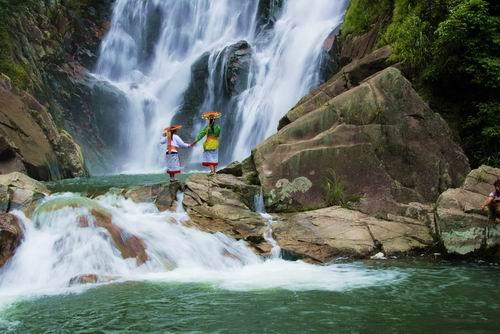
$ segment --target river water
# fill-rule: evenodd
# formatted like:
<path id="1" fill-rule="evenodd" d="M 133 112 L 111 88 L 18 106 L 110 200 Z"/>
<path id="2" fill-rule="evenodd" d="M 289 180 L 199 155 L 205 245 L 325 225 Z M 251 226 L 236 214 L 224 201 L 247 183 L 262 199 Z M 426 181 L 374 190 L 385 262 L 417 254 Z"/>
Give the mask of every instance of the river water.
<path id="1" fill-rule="evenodd" d="M 500 268 L 486 265 L 454 264 L 444 262 L 432 263 L 396 260 L 386 260 L 378 262 L 339 264 L 331 269 L 335 280 L 331 286 L 311 286 L 307 289 L 303 286 L 285 283 L 288 272 L 280 272 L 280 267 L 269 262 L 269 271 L 262 271 L 246 277 L 239 275 L 217 276 L 206 278 L 185 277 L 181 274 L 93 287 L 83 292 L 75 291 L 59 295 L 24 299 L 0 311 L 0 332 L 5 333 L 127 333 L 206 332 L 229 333 L 303 333 L 307 332 L 334 333 L 497 333 L 500 326 Z M 357 285 L 347 281 L 357 273 L 370 273 L 372 283 Z M 284 276 L 281 283 L 273 282 L 277 275 Z M 388 272 L 395 274 L 397 279 L 385 277 Z"/>
<path id="2" fill-rule="evenodd" d="M 449 332 L 498 332 L 500 324 L 500 266 L 487 263 L 446 262 L 438 257 L 434 259 L 391 258 L 384 260 L 349 261 L 345 259 L 322 266 L 281 259 L 278 252 L 268 259 L 257 256 L 241 241 L 236 241 L 221 234 L 210 234 L 188 228 L 184 224 L 187 217 L 180 206 L 175 212 L 160 212 L 151 204 L 133 202 L 111 193 L 101 195 L 92 200 L 75 193 L 60 193 L 52 196 L 36 209 L 31 219 L 16 211 L 25 228 L 25 239 L 9 264 L 0 270 L 0 333 L 138 333 L 193 332 L 244 333 L 365 332 L 396 333 Z M 83 215 L 91 222 L 90 208 L 108 212 L 124 235 L 136 235 L 144 240 L 149 258 L 145 264 L 138 265 L 134 259 L 123 259 L 105 229 L 92 225 L 83 229 L 78 223 Z M 73 179 L 73 191 L 93 192 L 95 188 L 104 193 L 102 184 L 128 186 L 136 184 L 162 182 L 163 175 L 139 175 L 91 178 L 80 181 L 80 190 Z M 72 277 L 90 273 L 115 278 L 113 282 L 82 285 L 68 284 Z M 52 190 L 70 185 L 69 180 L 48 184 Z"/>

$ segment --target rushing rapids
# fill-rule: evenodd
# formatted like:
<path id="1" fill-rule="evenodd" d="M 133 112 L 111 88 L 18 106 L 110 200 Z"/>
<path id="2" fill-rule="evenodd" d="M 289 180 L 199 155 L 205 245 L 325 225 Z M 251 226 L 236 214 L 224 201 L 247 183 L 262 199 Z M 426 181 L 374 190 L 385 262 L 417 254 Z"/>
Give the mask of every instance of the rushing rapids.
<path id="1" fill-rule="evenodd" d="M 185 139 L 192 139 L 202 124 L 199 112 L 214 109 L 224 112 L 221 163 L 246 157 L 254 146 L 275 131 L 279 118 L 313 87 L 319 83 L 320 56 L 323 42 L 330 32 L 340 24 L 348 1 L 316 0 L 313 5 L 307 0 L 289 1 L 263 0 L 259 1 L 205 0 L 182 1 L 176 0 L 150 1 L 117 0 L 114 6 L 111 28 L 102 43 L 98 62 L 95 72 L 96 77 L 110 82 L 124 92 L 129 103 L 117 121 L 121 130 L 119 137 L 120 146 L 118 170 L 129 172 L 141 172 L 161 169 L 162 156 L 157 139 L 162 128 L 172 121 L 183 122 Z M 197 161 L 199 152 L 195 151 L 190 160 Z"/>
<path id="2" fill-rule="evenodd" d="M 354 265 L 335 264 L 328 266 L 317 266 L 299 262 L 281 260 L 278 249 L 270 259 L 256 256 L 243 241 L 237 241 L 219 233 L 211 234 L 188 228 L 183 223 L 189 219 L 180 206 L 176 212 L 161 212 L 152 204 L 136 203 L 118 196 L 109 194 L 95 199 L 84 198 L 71 193 L 50 196 L 34 210 L 30 219 L 21 212 L 15 212 L 21 221 L 25 231 L 25 238 L 15 255 L 0 271 L 0 300 L 7 303 L 21 297 L 63 293 L 81 290 L 79 283 L 102 283 L 117 281 L 142 281 L 146 280 L 182 282 L 206 282 L 225 289 L 236 290 L 249 290 L 267 288 L 282 288 L 292 290 L 328 290 L 335 291 L 389 283 L 399 280 L 405 276 L 395 270 L 374 271 Z M 141 258 L 142 245 L 146 253 L 146 258 Z"/>

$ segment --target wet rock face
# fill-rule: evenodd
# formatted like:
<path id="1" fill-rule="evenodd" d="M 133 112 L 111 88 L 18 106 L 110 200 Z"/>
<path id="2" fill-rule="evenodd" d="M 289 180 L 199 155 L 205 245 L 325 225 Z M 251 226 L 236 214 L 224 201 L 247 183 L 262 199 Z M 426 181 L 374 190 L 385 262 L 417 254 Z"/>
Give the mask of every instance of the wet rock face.
<path id="1" fill-rule="evenodd" d="M 320 56 L 320 82 L 324 82 L 331 78 L 331 76 L 338 72 L 340 66 L 339 57 L 340 57 L 339 38 L 338 34 L 340 26 L 331 32 L 324 42 L 323 45 Z"/>
<path id="2" fill-rule="evenodd" d="M 199 118 L 200 108 L 204 100 L 208 89 L 208 76 L 209 78 L 208 63 L 210 53 L 207 52 L 200 56 L 191 67 L 191 77 L 189 85 L 184 94 L 182 106 L 177 114 L 173 116 L 172 124 L 183 124 L 185 133 L 193 133 L 195 126 L 200 120 Z"/>
<path id="3" fill-rule="evenodd" d="M 8 18 L 7 41 L 12 50 L 12 62 L 25 76 L 20 79 L 15 73 L 9 73 L 16 86 L 25 89 L 47 108 L 54 120 L 49 121 L 68 131 L 71 136 L 64 135 L 55 143 L 44 127 L 47 119 L 44 115 L 36 121 L 42 127 L 53 147 L 57 160 L 66 159 L 67 163 L 62 163 L 60 173 L 62 177 L 71 177 L 87 175 L 73 170 L 82 152 L 67 140 L 73 136 L 76 140 L 85 139 L 84 145 L 93 138 L 99 138 L 97 131 L 92 131 L 96 125 L 90 126 L 85 121 L 84 117 L 90 117 L 85 107 L 90 99 L 91 91 L 86 91 L 86 86 L 79 81 L 85 81 L 85 73 L 94 67 L 97 57 L 99 44 L 108 28 L 108 22 L 112 9 L 113 0 L 98 0 L 66 1 L 57 0 L 48 2 L 30 2 L 29 6 L 18 5 Z M 38 166 L 34 164 L 31 169 L 25 168 L 29 175 L 34 176 L 36 171 L 41 175 L 37 179 L 47 179 L 47 172 L 37 171 Z M 90 153 L 103 151 L 107 148 L 96 139 L 89 147 L 96 148 Z M 50 174 L 54 174 L 58 169 L 57 162 L 51 162 Z M 18 171 L 21 159 L 11 159 L 10 165 L 15 165 Z M 29 108 L 35 110 L 33 117 L 40 113 L 37 108 Z M 79 136 L 83 131 L 86 135 Z"/>
<path id="4" fill-rule="evenodd" d="M 251 65 L 252 65 L 252 50 L 250 45 L 245 41 L 239 41 L 223 50 L 224 58 L 224 74 L 223 76 L 224 92 L 227 97 L 237 96 L 249 87 L 248 79 Z"/>
<path id="5" fill-rule="evenodd" d="M 17 248 L 20 244 L 23 238 L 23 231 L 18 220 L 16 216 L 8 213 L 0 213 L 0 268 L 7 263 L 8 260 L 12 258 Z"/>
<path id="6" fill-rule="evenodd" d="M 74 137 L 82 147 L 82 151 L 87 159 L 90 171 L 97 174 L 112 171 L 117 161 L 113 153 L 118 154 L 123 149 L 122 140 L 126 134 L 119 126 L 117 119 L 124 116 L 120 112 L 128 107 L 128 103 L 124 93 L 107 82 L 101 81 L 88 74 L 82 68 L 82 73 L 74 74 L 66 67 L 51 66 L 45 74 L 47 76 L 50 88 L 50 106 L 52 113 L 59 116 L 59 123 L 63 123 L 65 127 Z"/>
<path id="7" fill-rule="evenodd" d="M 256 147 L 253 156 L 266 199 L 266 207 L 281 211 L 308 210 L 333 205 L 327 199 L 330 193 L 326 185 L 334 185 L 329 175 L 333 173 L 342 185 L 342 193 L 346 195 L 361 195 L 361 200 L 358 209 L 366 213 L 384 215 L 391 213 L 400 214 L 403 209 L 401 203 L 418 202 L 427 203 L 434 202 L 441 192 L 450 187 L 458 186 L 469 170 L 468 160 L 458 145 L 452 141 L 448 126 L 440 116 L 432 112 L 397 69 L 387 68 L 359 85 L 322 103 L 317 102 L 317 107 L 310 112 L 298 116 L 296 120 Z M 293 185 L 299 178 L 301 187 L 282 187 L 285 183 Z"/>
<path id="8" fill-rule="evenodd" d="M 489 222 L 486 211 L 480 209 L 487 197 L 494 189 L 492 184 L 498 178 L 500 178 L 500 169 L 486 166 L 483 166 L 470 172 L 461 188 L 449 189 L 442 194 L 437 201 L 436 206 L 436 224 L 439 235 L 444 247 L 449 253 L 463 255 L 469 255 L 478 252 L 483 252 L 490 255 L 500 248 L 500 221 L 498 218 L 496 223 Z M 497 254 L 497 261 L 500 259 Z"/>
<path id="9" fill-rule="evenodd" d="M 257 33 L 262 33 L 273 28 L 279 14 L 283 5 L 283 0 L 259 0 L 257 12 L 257 16 L 258 20 L 256 30 L 257 28 Z"/>
<path id="10" fill-rule="evenodd" d="M 253 62 L 251 46 L 245 41 L 239 41 L 220 50 L 213 50 L 202 55 L 191 67 L 191 80 L 184 94 L 182 106 L 172 119 L 172 124 L 182 124 L 183 128 L 180 133 L 181 137 L 189 138 L 196 135 L 195 131 L 206 123 L 200 116 L 202 107 L 209 107 L 222 112 L 225 116 L 218 120 L 223 129 L 223 134 L 221 138 L 221 149 L 219 153 L 219 159 L 222 164 L 229 163 L 230 150 L 225 148 L 231 147 L 235 132 L 237 132 L 236 116 L 234 112 L 237 101 L 236 97 L 254 84 L 249 81 L 249 72 Z M 191 152 L 187 152 L 188 161 Z"/>
<path id="11" fill-rule="evenodd" d="M 130 234 L 118 226 L 112 223 L 112 217 L 108 214 L 102 211 L 95 209 L 93 209 L 91 213 L 95 220 L 96 226 L 104 228 L 109 232 L 115 245 L 120 251 L 123 258 L 135 258 L 139 266 L 149 260 L 144 241 L 138 237 Z"/>
<path id="12" fill-rule="evenodd" d="M 0 103 L 2 107 L 0 111 L 0 172 L 5 173 L 17 171 L 26 173 L 30 176 L 40 180 L 46 180 L 87 175 L 86 167 L 79 147 L 69 134 L 57 128 L 51 116 L 43 106 L 29 94 L 14 87 L 6 76 L 0 78 Z"/>

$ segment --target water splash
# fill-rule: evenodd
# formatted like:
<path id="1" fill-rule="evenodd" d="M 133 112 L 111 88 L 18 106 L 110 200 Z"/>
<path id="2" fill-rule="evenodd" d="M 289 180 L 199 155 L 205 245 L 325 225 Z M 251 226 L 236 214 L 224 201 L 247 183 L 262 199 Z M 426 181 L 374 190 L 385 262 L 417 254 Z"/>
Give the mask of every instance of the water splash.
<path id="1" fill-rule="evenodd" d="M 111 27 L 102 44 L 95 74 L 99 78 L 110 82 L 124 92 L 128 100 L 128 107 L 119 114 L 120 130 L 118 141 L 123 149 L 119 161 L 121 170 L 132 173 L 159 171 L 162 166 L 162 152 L 156 141 L 162 129 L 174 119 L 182 119 L 187 126 L 183 135 L 188 140 L 192 139 L 203 123 L 198 115 L 201 110 L 217 109 L 224 111 L 222 145 L 220 155 L 222 163 L 246 157 L 253 147 L 275 131 L 279 118 L 285 113 L 318 82 L 319 58 L 323 42 L 330 32 L 340 24 L 348 0 L 317 0 L 312 3 L 306 0 L 283 1 L 282 8 L 278 11 L 274 8 L 274 24 L 260 22 L 259 1 L 159 0 L 150 1 L 118 0 L 114 6 Z M 226 97 L 221 87 L 227 65 L 227 48 L 243 40 L 251 46 L 251 59 L 248 70 L 248 77 L 242 91 Z M 191 67 L 207 53 L 206 84 L 199 78 L 204 91 L 199 93 L 201 101 L 195 101 L 185 94 L 192 80 Z M 190 159 L 196 161 L 200 159 L 198 151 Z M 277 1 L 271 1 L 271 7 L 277 6 Z"/>

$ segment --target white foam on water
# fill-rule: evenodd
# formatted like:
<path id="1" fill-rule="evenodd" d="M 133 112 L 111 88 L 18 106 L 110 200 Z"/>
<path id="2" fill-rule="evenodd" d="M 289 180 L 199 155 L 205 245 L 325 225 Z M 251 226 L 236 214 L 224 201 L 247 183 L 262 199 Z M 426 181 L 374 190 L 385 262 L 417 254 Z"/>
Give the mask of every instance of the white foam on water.
<path id="1" fill-rule="evenodd" d="M 314 290 L 333 291 L 343 291 L 373 286 L 378 286 L 396 283 L 407 276 L 396 270 L 372 270 L 359 265 L 336 264 L 324 266 L 313 265 L 300 261 L 287 261 L 280 259 L 271 259 L 257 264 L 252 264 L 224 270 L 209 270 L 201 268 L 179 268 L 169 272 L 143 275 L 142 279 L 162 282 L 207 283 L 222 289 L 241 291 L 248 291 L 274 289 L 284 289 L 294 291 L 310 291 Z"/>
<path id="2" fill-rule="evenodd" d="M 175 212 L 161 212 L 152 204 L 134 202 L 115 195 L 106 195 L 94 200 L 67 193 L 48 197 L 46 202 L 36 209 L 31 220 L 21 212 L 14 212 L 22 222 L 25 230 L 25 238 L 12 259 L 0 272 L 0 309 L 22 298 L 34 298 L 38 296 L 71 293 L 80 293 L 96 285 L 83 285 L 69 286 L 70 278 L 86 274 L 96 274 L 102 277 L 114 277 L 121 281 L 154 281 L 196 283 L 206 283 L 222 289 L 245 291 L 278 288 L 296 291 L 315 290 L 342 291 L 350 289 L 395 283 L 405 276 L 396 270 L 372 270 L 361 265 L 345 264 L 335 264 L 327 266 L 312 265 L 299 261 L 286 261 L 277 257 L 265 259 L 254 254 L 245 242 L 232 239 L 220 233 L 211 234 L 184 226 L 189 218 L 180 208 Z M 139 266 L 134 258 L 124 259 L 114 243 L 108 230 L 96 225 L 92 210 L 108 213 L 112 218 L 112 224 L 121 229 L 122 239 L 135 236 L 143 240 L 150 260 Z M 89 227 L 81 227 L 82 219 Z M 180 193 L 177 200 L 182 200 Z"/>

